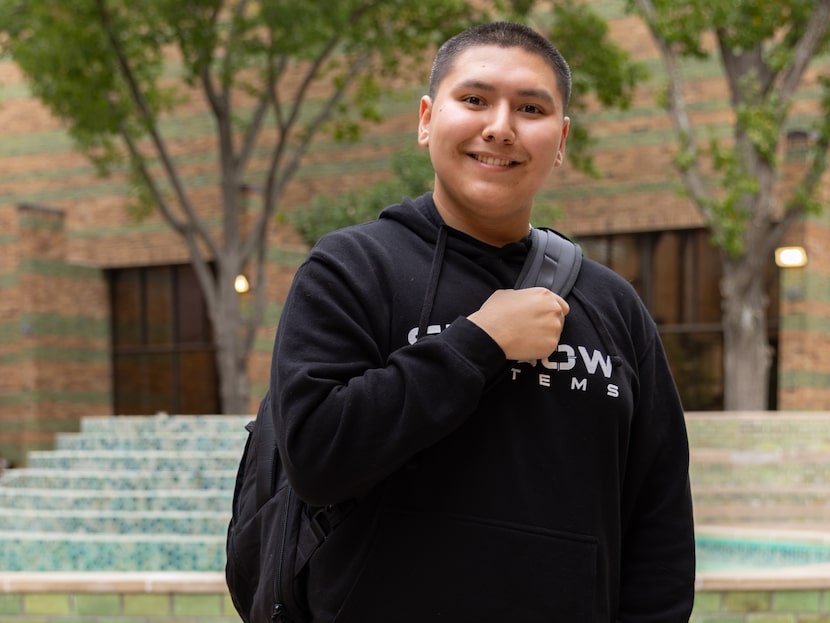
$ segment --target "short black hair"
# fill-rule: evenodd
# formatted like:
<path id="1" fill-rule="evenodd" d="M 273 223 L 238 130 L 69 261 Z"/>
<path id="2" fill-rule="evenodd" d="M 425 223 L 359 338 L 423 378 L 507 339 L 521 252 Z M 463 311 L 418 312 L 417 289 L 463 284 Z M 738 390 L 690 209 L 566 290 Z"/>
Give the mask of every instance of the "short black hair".
<path id="1" fill-rule="evenodd" d="M 431 71 L 429 86 L 429 96 L 434 99 L 441 82 L 451 70 L 456 58 L 463 52 L 472 47 L 492 45 L 505 48 L 518 47 L 528 52 L 537 54 L 546 60 L 553 70 L 563 98 L 563 113 L 567 108 L 571 93 L 571 74 L 569 66 L 561 53 L 549 40 L 534 30 L 521 24 L 511 22 L 497 21 L 476 26 L 460 33 L 447 40 L 438 50 Z"/>

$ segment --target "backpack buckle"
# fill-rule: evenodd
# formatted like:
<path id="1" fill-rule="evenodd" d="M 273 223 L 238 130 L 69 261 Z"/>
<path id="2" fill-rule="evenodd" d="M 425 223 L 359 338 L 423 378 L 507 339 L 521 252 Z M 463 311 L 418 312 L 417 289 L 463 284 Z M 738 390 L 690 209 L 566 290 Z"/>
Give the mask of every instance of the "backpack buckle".
<path id="1" fill-rule="evenodd" d="M 332 505 L 313 508 L 309 508 L 308 514 L 312 531 L 319 542 L 324 541 L 327 536 L 332 532 L 333 526 L 329 516 L 330 512 L 336 507 Z"/>
<path id="2" fill-rule="evenodd" d="M 312 531 L 317 539 L 319 543 L 325 540 L 356 504 L 352 501 L 318 507 L 307 507 L 307 513 Z"/>

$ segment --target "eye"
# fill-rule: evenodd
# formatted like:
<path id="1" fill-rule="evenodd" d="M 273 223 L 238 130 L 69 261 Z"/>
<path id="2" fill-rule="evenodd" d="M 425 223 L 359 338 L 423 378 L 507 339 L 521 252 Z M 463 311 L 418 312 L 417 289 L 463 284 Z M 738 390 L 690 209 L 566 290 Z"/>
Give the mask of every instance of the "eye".
<path id="1" fill-rule="evenodd" d="M 520 112 L 532 114 L 542 114 L 544 111 L 536 105 L 530 104 L 525 104 L 519 107 Z"/>
<path id="2" fill-rule="evenodd" d="M 474 95 L 469 95 L 462 98 L 461 100 L 474 106 L 480 106 L 484 104 L 484 100 L 478 96 Z"/>

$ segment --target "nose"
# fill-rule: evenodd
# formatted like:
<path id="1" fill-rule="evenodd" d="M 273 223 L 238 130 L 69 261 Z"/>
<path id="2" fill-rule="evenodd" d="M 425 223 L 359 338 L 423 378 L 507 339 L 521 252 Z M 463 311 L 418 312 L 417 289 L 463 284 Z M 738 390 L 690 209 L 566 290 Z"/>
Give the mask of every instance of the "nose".
<path id="1" fill-rule="evenodd" d="M 506 103 L 490 109 L 485 126 L 482 132 L 483 139 L 488 142 L 495 142 L 507 144 L 512 144 L 515 139 L 515 131 L 513 127 L 513 120 L 510 106 Z"/>

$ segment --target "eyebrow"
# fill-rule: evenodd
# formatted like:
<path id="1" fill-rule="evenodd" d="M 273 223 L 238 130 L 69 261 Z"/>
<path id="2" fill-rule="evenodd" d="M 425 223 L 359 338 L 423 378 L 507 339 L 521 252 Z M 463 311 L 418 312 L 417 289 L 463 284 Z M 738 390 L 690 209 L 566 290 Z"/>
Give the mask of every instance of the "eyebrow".
<path id="1" fill-rule="evenodd" d="M 554 99 L 550 93 L 545 89 L 525 88 L 517 90 L 517 94 L 521 97 L 537 98 L 545 101 L 552 105 L 556 105 Z M 456 88 L 469 88 L 491 92 L 495 91 L 494 85 L 480 80 L 471 79 L 459 82 Z"/>

